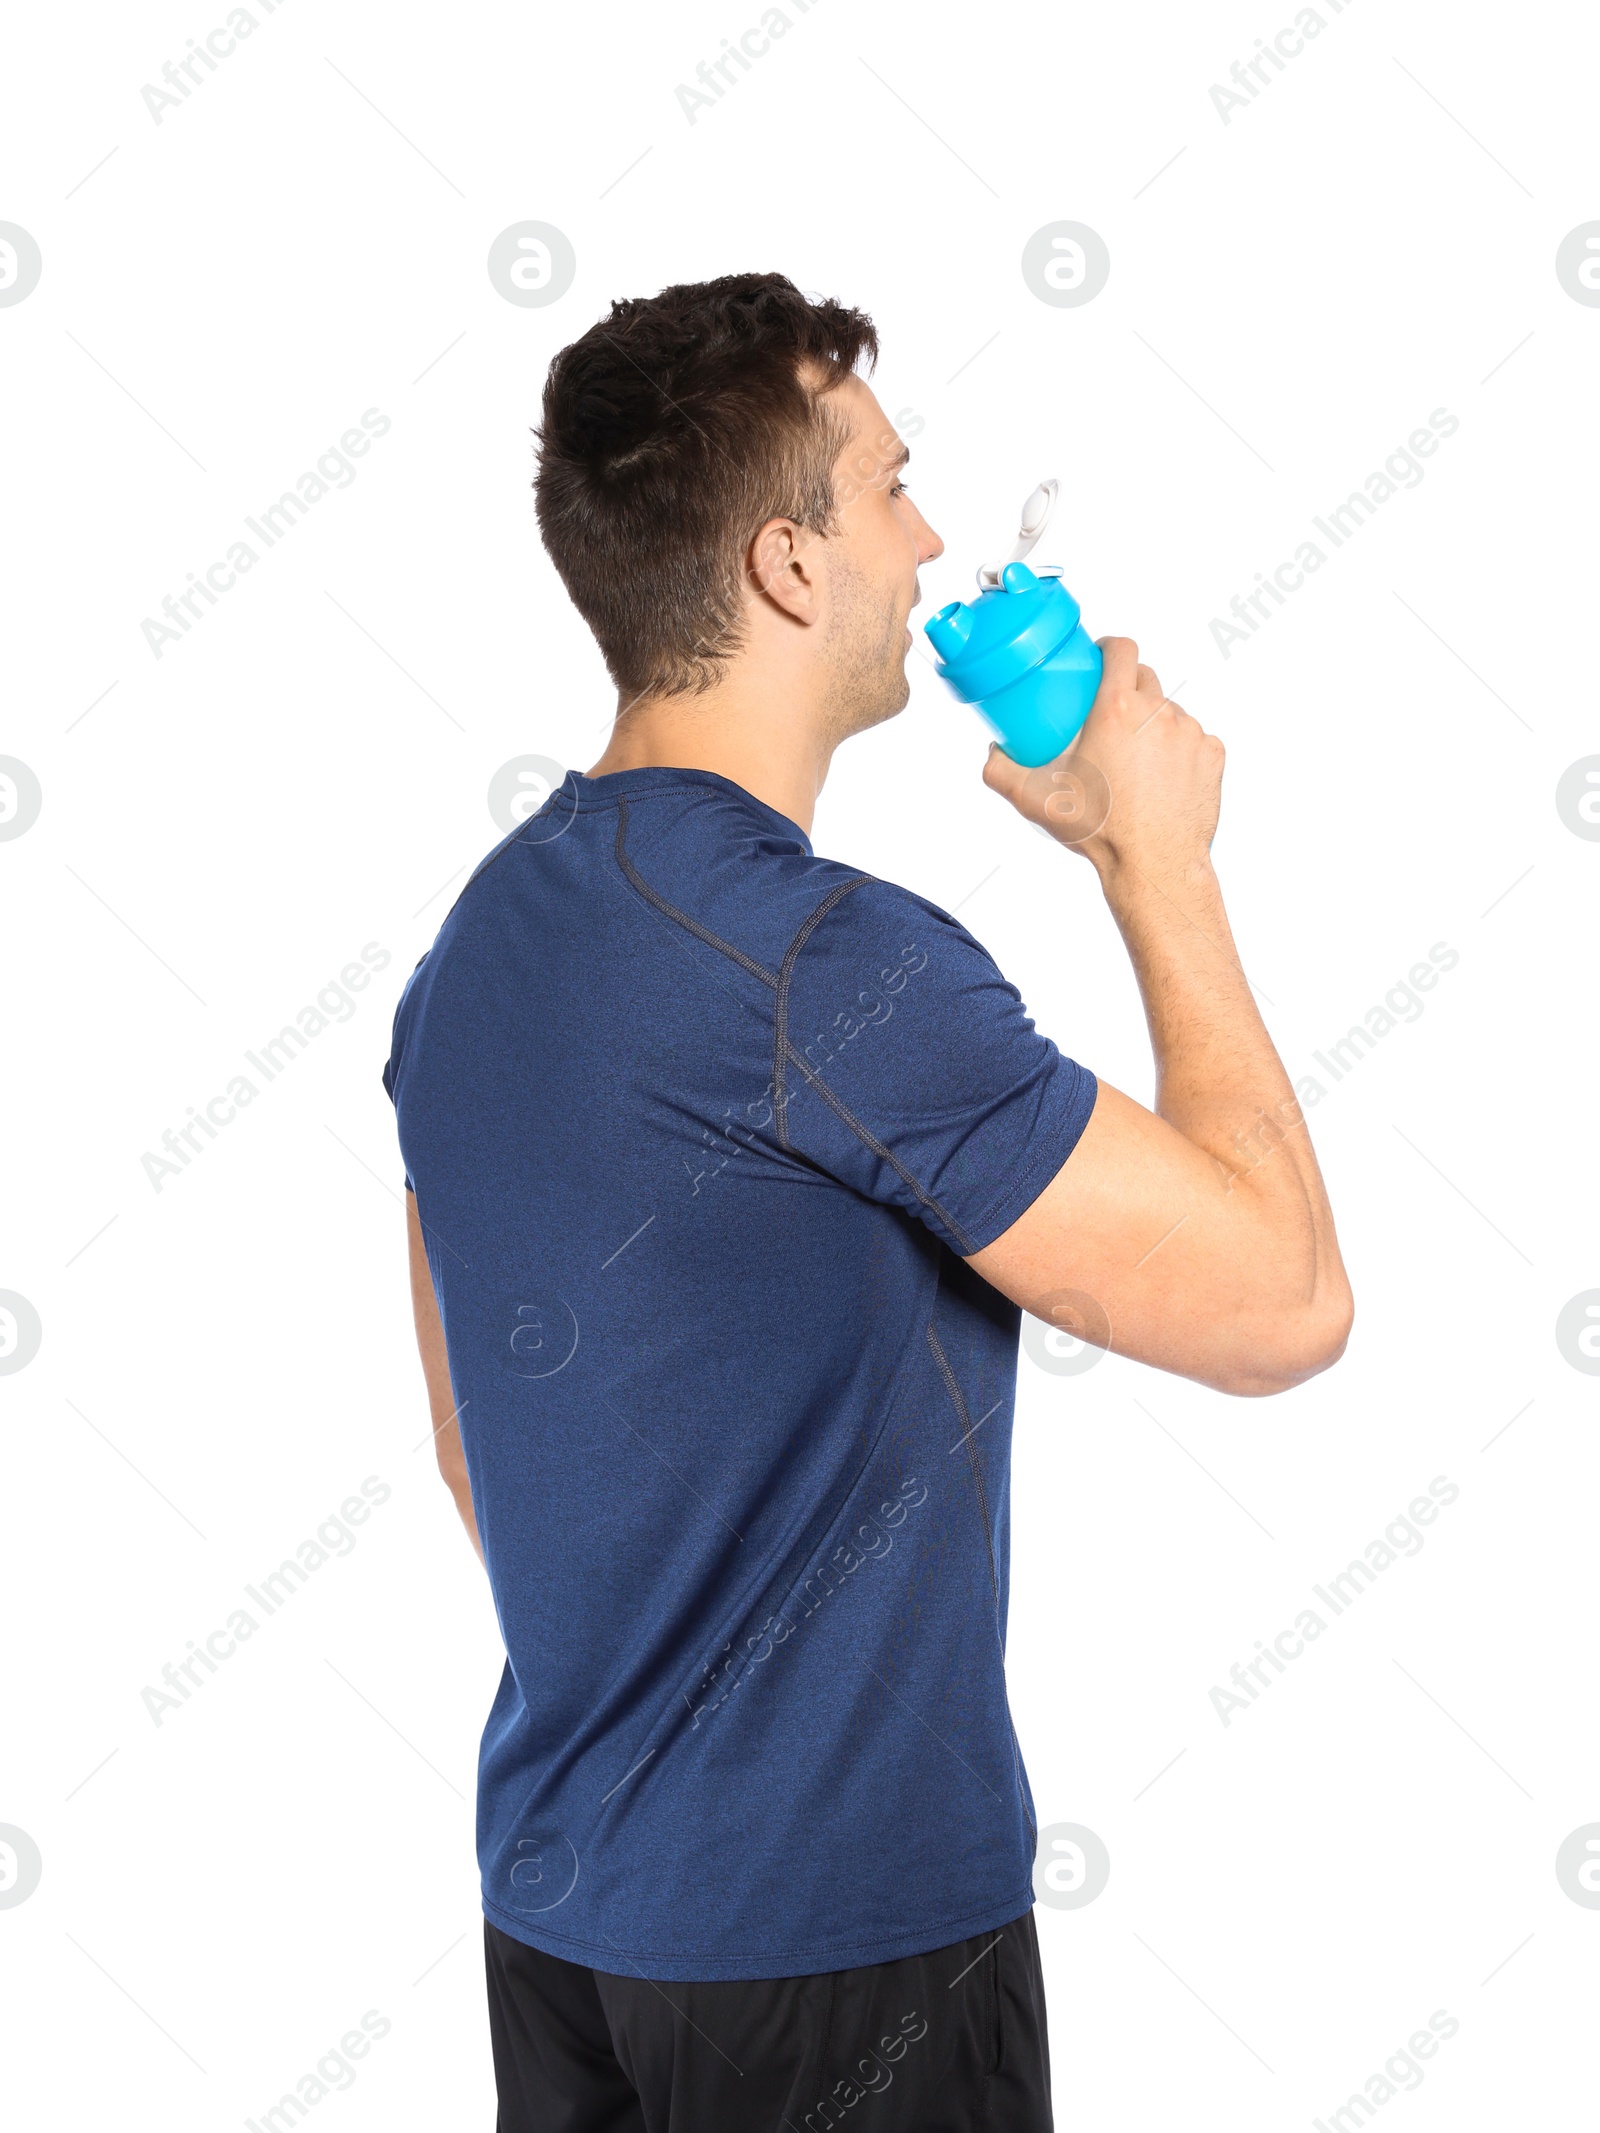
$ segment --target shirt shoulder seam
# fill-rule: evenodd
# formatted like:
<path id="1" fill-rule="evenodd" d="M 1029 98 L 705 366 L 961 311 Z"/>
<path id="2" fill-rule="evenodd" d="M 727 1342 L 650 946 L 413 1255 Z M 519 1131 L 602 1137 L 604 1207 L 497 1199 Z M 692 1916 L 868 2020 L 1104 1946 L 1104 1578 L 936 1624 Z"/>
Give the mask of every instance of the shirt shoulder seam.
<path id="1" fill-rule="evenodd" d="M 898 1176 L 918 1201 L 939 1219 L 962 1252 L 969 1255 L 976 1248 L 954 1220 L 892 1151 L 863 1125 L 784 1035 L 780 1053 L 775 1032 L 774 1093 L 778 1092 L 777 1060 L 793 1063 L 851 1132 Z M 781 978 L 668 901 L 641 876 L 626 852 L 628 796 L 619 794 L 617 835 L 613 852 L 628 884 L 657 910 L 709 946 L 715 948 L 777 993 Z M 863 874 L 836 885 L 803 923 L 784 958 L 792 971 L 791 953 L 797 957 L 798 948 L 827 910 L 851 889 L 878 878 Z M 779 1146 L 792 1153 L 785 1122 L 778 1127 Z M 784 1120 L 784 1111 L 775 1108 L 776 1119 Z"/>

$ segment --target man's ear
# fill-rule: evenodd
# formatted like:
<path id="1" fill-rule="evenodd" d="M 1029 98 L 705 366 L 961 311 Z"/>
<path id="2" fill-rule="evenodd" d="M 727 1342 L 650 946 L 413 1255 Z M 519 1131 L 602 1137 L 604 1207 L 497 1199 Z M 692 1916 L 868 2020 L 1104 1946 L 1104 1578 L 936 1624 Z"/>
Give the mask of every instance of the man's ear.
<path id="1" fill-rule="evenodd" d="M 767 598 L 790 619 L 807 627 L 819 621 L 821 612 L 815 535 L 788 519 L 776 518 L 764 524 L 753 538 L 747 556 L 747 577 L 754 592 Z"/>

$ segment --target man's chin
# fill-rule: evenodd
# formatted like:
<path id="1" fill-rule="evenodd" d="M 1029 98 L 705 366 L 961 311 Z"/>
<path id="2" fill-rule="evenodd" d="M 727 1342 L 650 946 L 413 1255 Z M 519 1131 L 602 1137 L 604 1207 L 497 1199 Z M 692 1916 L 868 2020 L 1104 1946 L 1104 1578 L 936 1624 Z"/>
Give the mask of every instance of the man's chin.
<path id="1" fill-rule="evenodd" d="M 909 678 L 903 670 L 898 671 L 880 702 L 866 713 L 854 730 L 862 731 L 886 722 L 899 715 L 907 706 L 910 696 Z"/>

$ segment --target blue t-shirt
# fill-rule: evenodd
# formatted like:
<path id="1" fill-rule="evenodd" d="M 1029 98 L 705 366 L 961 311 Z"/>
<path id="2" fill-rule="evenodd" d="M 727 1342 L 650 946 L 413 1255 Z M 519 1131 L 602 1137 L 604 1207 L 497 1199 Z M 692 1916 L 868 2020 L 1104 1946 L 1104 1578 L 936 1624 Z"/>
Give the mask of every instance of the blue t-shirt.
<path id="1" fill-rule="evenodd" d="M 987 953 L 951 915 L 906 890 L 816 855 L 798 825 L 718 774 L 655 766 L 565 782 L 475 873 L 405 988 L 385 1074 L 439 1302 L 477 1520 L 508 1659 L 480 1749 L 478 1844 L 486 1916 L 516 1939 L 599 1970 L 671 1980 L 757 1979 L 867 1965 L 937 1948 L 1017 1918 L 1031 1905 L 1035 1814 L 1005 1695 L 1009 1469 L 1020 1311 L 962 1263 L 1014 1223 L 1067 1159 L 1094 1108 L 1096 1079 L 1040 1034 Z"/>

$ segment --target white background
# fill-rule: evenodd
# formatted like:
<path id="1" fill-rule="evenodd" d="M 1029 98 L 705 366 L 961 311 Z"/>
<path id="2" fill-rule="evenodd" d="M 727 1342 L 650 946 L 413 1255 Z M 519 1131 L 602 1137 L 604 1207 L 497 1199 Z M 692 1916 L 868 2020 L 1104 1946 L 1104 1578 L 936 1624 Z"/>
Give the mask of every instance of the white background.
<path id="1" fill-rule="evenodd" d="M 1557 1351 L 1557 1311 L 1600 1280 L 1589 1093 L 1596 846 L 1562 824 L 1556 780 L 1600 744 L 1592 656 L 1599 318 L 1557 283 L 1556 245 L 1600 210 L 1592 115 L 1600 36 L 1587 10 L 1352 1 L 1225 125 L 1208 91 L 1294 18 L 1292 3 L 928 11 L 821 0 L 692 126 L 673 92 L 761 15 L 758 5 L 410 9 L 287 0 L 157 125 L 140 92 L 226 13 L 196 4 L 30 11 L 8 33 L 0 211 L 38 241 L 43 278 L 0 322 L 5 420 L 6 751 L 41 780 L 39 821 L 0 850 L 11 1048 L 1 1285 L 33 1303 L 44 1342 L 4 1398 L 7 1672 L 0 1818 L 38 1843 L 43 1881 L 0 1919 L 8 2080 L 26 2126 L 231 2127 L 267 2108 L 370 2008 L 393 2027 L 312 2121 L 332 2129 L 492 2124 L 470 1800 L 478 1732 L 502 1661 L 487 1590 L 434 1470 L 409 1318 L 393 1115 L 379 1083 L 394 999 L 468 867 L 498 838 L 485 789 L 515 754 L 590 767 L 613 699 L 536 539 L 529 436 L 548 359 L 618 297 L 736 269 L 773 268 L 871 311 L 884 339 L 876 389 L 914 438 L 913 493 L 948 543 L 922 611 L 961 595 L 1040 474 L 1064 482 L 1049 540 L 1093 632 L 1125 632 L 1230 752 L 1217 858 L 1244 959 L 1289 1070 L 1326 1088 L 1311 1115 L 1358 1301 L 1347 1359 L 1296 1394 L 1244 1404 L 1112 1359 L 1076 1378 L 1020 1367 L 1009 1679 L 1042 1824 L 1086 1824 L 1110 1848 L 1110 1886 L 1088 1908 L 1039 1908 L 1061 2124 L 1279 2129 L 1327 2116 L 1440 2008 L 1461 2028 L 1382 2117 L 1418 2128 L 1587 2124 L 1600 1917 L 1557 1886 L 1557 1844 L 1600 1814 L 1594 1671 L 1596 1384 Z M 814 844 L 958 909 L 1062 1047 L 1141 1097 L 1152 1093 L 1143 1017 L 1092 874 L 981 788 L 984 731 L 915 660 L 909 709 L 837 758 Z M 357 1538 L 158 1727 L 140 1696 L 370 1474 L 393 1489 Z M 1440 1474 L 1460 1498 L 1282 1678 L 1224 1727 L 1209 1694 Z M 157 660 L 140 629 L 370 407 L 392 421 L 357 469 Z M 158 1192 L 140 1163 L 370 941 L 392 958 L 356 1005 Z M 1209 626 L 1438 408 L 1459 431 L 1227 660 Z M 495 235 L 532 217 L 569 235 L 577 279 L 548 309 L 506 303 L 484 269 Z M 1047 307 L 1018 270 L 1025 240 L 1062 217 L 1103 235 L 1112 275 L 1088 306 Z M 1338 1086 L 1312 1062 L 1439 941 L 1458 965 Z"/>

